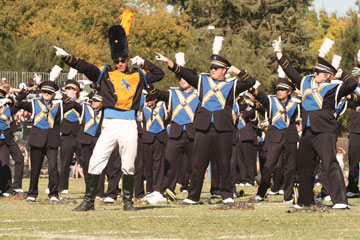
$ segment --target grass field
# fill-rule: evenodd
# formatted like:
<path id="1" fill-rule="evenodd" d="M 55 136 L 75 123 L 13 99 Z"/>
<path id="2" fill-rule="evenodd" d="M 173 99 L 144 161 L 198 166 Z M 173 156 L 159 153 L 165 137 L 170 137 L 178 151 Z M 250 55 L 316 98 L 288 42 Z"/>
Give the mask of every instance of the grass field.
<path id="1" fill-rule="evenodd" d="M 332 210 L 322 213 L 286 213 L 291 206 L 282 202 L 282 196 L 270 196 L 268 202 L 259 203 L 255 205 L 255 210 L 210 210 L 214 205 L 205 204 L 198 206 L 183 206 L 174 204 L 146 205 L 136 205 L 140 210 L 134 213 L 122 211 L 122 205 L 120 200 L 114 205 L 110 206 L 101 204 L 97 201 L 95 211 L 74 213 L 70 210 L 76 206 L 71 204 L 47 204 L 39 203 L 43 200 L 47 200 L 47 196 L 44 192 L 47 184 L 47 179 L 41 179 L 39 187 L 40 191 L 39 202 L 35 203 L 28 203 L 23 200 L 0 200 L 0 239 L 151 239 L 359 239 L 360 207 L 360 199 L 350 199 L 352 205 L 350 210 Z M 83 195 L 84 184 L 82 179 L 70 179 L 70 188 L 68 198 L 77 198 L 79 204 Z M 243 187 L 246 196 L 236 199 L 236 201 L 245 201 L 255 194 L 256 187 Z M 210 184 L 207 180 L 204 185 L 203 197 L 209 197 Z M 28 188 L 28 179 L 24 179 L 24 189 Z M 187 196 L 180 193 L 179 198 L 183 199 Z M 211 200 L 214 204 L 218 201 Z"/>

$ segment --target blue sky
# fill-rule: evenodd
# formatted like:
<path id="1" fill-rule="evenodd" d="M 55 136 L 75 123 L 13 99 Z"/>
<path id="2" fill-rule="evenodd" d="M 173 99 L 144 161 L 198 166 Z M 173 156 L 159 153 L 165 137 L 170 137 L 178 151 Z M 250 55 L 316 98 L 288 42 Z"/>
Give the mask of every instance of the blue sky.
<path id="1" fill-rule="evenodd" d="M 317 10 L 325 8 L 325 10 L 329 13 L 337 12 L 337 16 L 344 16 L 349 8 L 354 8 L 356 0 L 314 0 L 313 4 L 315 9 Z"/>

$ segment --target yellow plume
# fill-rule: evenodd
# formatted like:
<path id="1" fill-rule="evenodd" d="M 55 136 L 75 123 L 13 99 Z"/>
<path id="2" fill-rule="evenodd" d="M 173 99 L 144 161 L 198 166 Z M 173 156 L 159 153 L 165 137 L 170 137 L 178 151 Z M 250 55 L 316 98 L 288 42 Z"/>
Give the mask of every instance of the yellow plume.
<path id="1" fill-rule="evenodd" d="M 131 12 L 130 9 L 131 8 L 127 8 L 120 16 L 121 21 L 120 25 L 124 28 L 126 35 L 127 36 L 129 36 L 130 31 L 132 23 L 133 23 L 134 19 L 135 13 Z"/>

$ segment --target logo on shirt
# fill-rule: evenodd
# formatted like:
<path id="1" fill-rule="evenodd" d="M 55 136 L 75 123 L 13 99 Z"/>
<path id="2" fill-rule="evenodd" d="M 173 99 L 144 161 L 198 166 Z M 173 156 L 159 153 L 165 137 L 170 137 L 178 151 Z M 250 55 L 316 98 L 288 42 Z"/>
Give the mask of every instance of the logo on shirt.
<path id="1" fill-rule="evenodd" d="M 121 78 L 121 83 L 122 81 L 121 85 L 123 88 L 124 84 L 127 92 L 128 92 L 131 87 L 131 85 L 125 81 L 127 80 L 123 78 L 122 80 Z"/>

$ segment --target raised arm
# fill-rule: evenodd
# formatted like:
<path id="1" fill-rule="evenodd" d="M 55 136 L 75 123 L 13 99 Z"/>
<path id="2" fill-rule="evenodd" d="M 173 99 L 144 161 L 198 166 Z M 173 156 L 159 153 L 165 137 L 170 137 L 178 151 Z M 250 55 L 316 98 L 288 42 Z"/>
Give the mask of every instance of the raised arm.
<path id="1" fill-rule="evenodd" d="M 199 77 L 193 70 L 188 68 L 182 67 L 173 62 L 173 61 L 158 53 L 156 53 L 156 58 L 157 60 L 165 62 L 170 70 L 177 74 L 179 74 L 180 77 L 184 79 L 191 85 L 195 88 L 199 87 L 198 86 Z"/>
<path id="2" fill-rule="evenodd" d="M 298 73 L 295 69 L 282 54 L 281 49 L 281 35 L 278 40 L 274 40 L 272 44 L 273 48 L 277 58 L 278 63 L 286 74 L 292 81 L 294 83 L 300 88 L 301 81 L 303 77 Z"/>
<path id="3" fill-rule="evenodd" d="M 97 82 L 101 72 L 99 68 L 94 65 L 87 62 L 68 53 L 62 49 L 58 47 L 54 46 L 56 50 L 56 55 L 62 59 L 62 61 L 71 67 L 79 71 L 79 73 L 84 73 L 88 79 L 94 82 Z"/>

